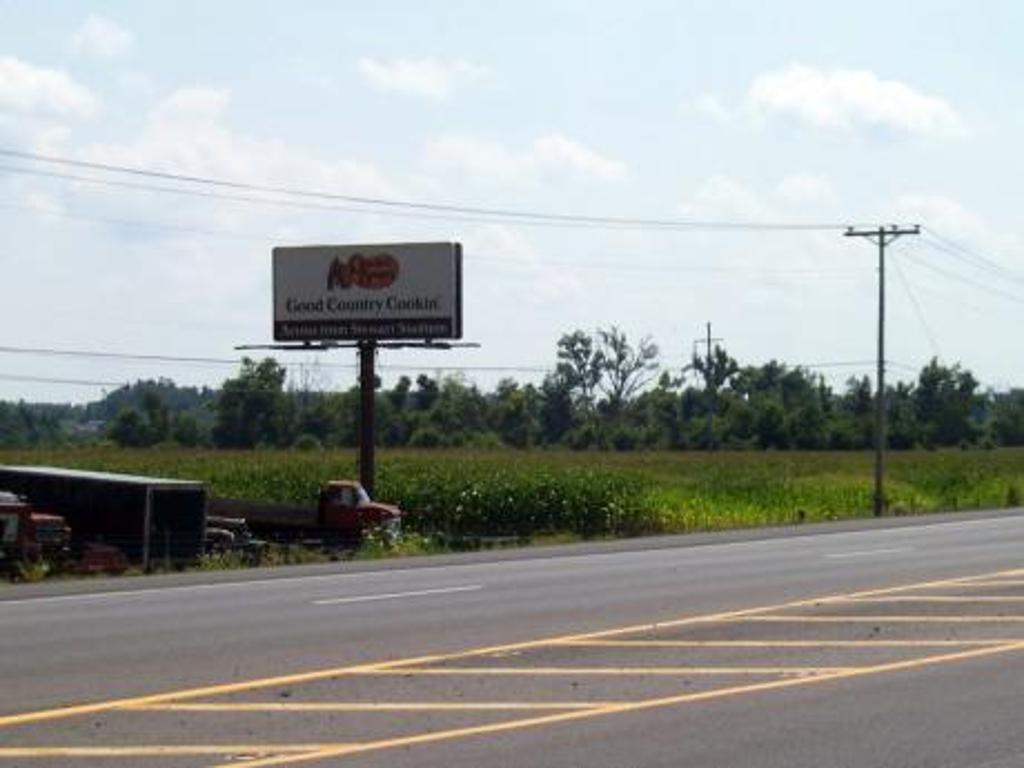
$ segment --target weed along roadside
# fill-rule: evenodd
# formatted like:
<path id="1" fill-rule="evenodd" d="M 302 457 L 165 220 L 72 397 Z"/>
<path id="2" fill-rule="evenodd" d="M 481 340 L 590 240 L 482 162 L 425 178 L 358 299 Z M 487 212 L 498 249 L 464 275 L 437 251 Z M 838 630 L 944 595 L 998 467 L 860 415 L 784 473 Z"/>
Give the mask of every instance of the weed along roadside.
<path id="1" fill-rule="evenodd" d="M 722 530 L 867 517 L 872 510 L 871 455 L 864 453 L 704 453 L 658 452 L 630 454 L 546 451 L 400 451 L 382 451 L 378 479 L 379 497 L 403 509 L 403 536 L 395 541 L 368 535 L 357 552 L 333 553 L 293 542 L 266 550 L 256 559 L 230 552 L 199 560 L 203 568 L 241 567 L 255 561 L 267 564 L 318 561 L 340 556 L 385 557 L 572 540 Z M 329 479 L 355 476 L 351 455 L 325 451 L 200 451 L 181 449 L 95 448 L 0 452 L 1 464 L 38 464 L 196 480 L 204 484 L 210 496 L 315 507 L 322 484 Z M 1024 449 L 999 449 L 984 451 L 920 451 L 893 453 L 890 462 L 889 507 L 892 515 L 1018 506 L 1024 486 Z"/>

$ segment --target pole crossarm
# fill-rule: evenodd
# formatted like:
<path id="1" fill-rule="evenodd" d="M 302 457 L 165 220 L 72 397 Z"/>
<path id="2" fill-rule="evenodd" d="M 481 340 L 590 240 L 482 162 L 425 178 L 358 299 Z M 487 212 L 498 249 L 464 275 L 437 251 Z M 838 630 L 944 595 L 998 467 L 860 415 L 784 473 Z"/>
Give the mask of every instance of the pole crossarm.
<path id="1" fill-rule="evenodd" d="M 919 224 L 907 227 L 903 227 L 896 225 L 890 225 L 887 227 L 881 226 L 874 228 L 866 228 L 848 227 L 844 233 L 845 237 L 865 237 L 877 245 L 888 245 L 903 235 L 918 235 L 922 232 Z"/>
<path id="2" fill-rule="evenodd" d="M 878 247 L 879 271 L 878 294 L 878 321 L 875 425 L 874 516 L 882 516 L 887 508 L 884 487 L 884 468 L 886 436 L 885 381 L 885 248 L 901 236 L 920 235 L 921 225 L 901 226 L 893 224 L 871 228 L 861 228 L 849 226 L 843 236 L 867 238 Z"/>

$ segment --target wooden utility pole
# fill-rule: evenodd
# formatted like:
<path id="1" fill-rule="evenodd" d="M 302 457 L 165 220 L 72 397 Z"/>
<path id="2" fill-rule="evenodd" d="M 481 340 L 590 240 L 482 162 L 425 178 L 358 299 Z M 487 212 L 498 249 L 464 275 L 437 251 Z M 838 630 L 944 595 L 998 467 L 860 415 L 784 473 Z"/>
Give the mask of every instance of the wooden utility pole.
<path id="1" fill-rule="evenodd" d="M 713 364 L 712 351 L 713 342 L 725 340 L 724 339 L 712 336 L 712 322 L 706 322 L 706 338 L 695 340 L 694 345 L 694 354 L 696 358 L 696 347 L 702 344 L 706 344 L 705 365 L 705 381 L 707 405 L 706 446 L 709 451 L 714 449 L 714 442 L 713 425 L 715 405 L 715 391 L 716 385 L 714 381 L 712 368 Z"/>
<path id="2" fill-rule="evenodd" d="M 877 244 L 879 261 L 878 300 L 878 323 L 875 421 L 874 513 L 876 517 L 883 515 L 886 510 L 886 502 L 884 490 L 884 463 L 886 439 L 885 376 L 885 250 L 887 246 L 903 235 L 920 235 L 920 226 L 902 227 L 891 225 L 886 227 L 858 229 L 850 226 L 844 234 L 848 237 L 864 237 Z"/>

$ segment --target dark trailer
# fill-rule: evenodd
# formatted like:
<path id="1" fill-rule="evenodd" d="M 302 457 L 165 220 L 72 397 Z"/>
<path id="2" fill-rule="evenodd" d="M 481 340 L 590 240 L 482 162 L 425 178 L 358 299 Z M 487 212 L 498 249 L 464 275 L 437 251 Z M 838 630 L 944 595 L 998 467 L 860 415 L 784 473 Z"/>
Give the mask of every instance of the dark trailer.
<path id="1" fill-rule="evenodd" d="M 23 496 L 36 506 L 48 509 L 65 517 L 71 527 L 74 542 L 100 541 L 120 548 L 128 559 L 147 567 L 154 561 L 180 562 L 193 560 L 201 554 L 206 520 L 206 490 L 201 482 L 35 466 L 0 466 L 0 490 L 8 490 Z"/>

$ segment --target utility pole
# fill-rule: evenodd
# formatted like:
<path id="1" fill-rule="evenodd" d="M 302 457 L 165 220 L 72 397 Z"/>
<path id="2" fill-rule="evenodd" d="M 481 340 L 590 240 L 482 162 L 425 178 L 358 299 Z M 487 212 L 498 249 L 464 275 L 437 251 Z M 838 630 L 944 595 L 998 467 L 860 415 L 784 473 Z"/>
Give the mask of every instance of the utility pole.
<path id="1" fill-rule="evenodd" d="M 696 348 L 702 344 L 706 344 L 705 366 L 706 364 L 705 374 L 706 396 L 708 401 L 707 407 L 706 444 L 709 451 L 714 449 L 713 423 L 715 406 L 715 387 L 713 379 L 712 360 L 712 348 L 713 342 L 725 340 L 721 338 L 712 338 L 712 322 L 706 322 L 706 338 L 694 340 L 694 357 L 696 357 Z"/>
<path id="2" fill-rule="evenodd" d="M 864 237 L 877 244 L 879 261 L 878 302 L 877 374 L 876 381 L 875 428 L 874 513 L 876 517 L 882 516 L 887 508 L 884 491 L 884 462 L 886 437 L 885 378 L 885 247 L 903 235 L 920 235 L 920 226 L 906 227 L 891 225 L 889 227 L 863 228 L 848 227 L 845 233 L 846 237 Z"/>

